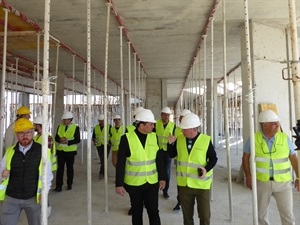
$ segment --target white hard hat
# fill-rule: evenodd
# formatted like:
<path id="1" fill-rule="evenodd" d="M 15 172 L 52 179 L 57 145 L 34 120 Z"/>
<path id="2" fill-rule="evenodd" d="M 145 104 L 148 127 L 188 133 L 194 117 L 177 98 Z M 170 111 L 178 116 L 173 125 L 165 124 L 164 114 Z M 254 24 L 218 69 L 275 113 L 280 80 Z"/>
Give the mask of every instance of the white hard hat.
<path id="1" fill-rule="evenodd" d="M 171 114 L 171 111 L 169 107 L 164 107 L 161 111 L 161 113 L 170 114 Z"/>
<path id="2" fill-rule="evenodd" d="M 104 114 L 101 114 L 98 116 L 98 120 L 104 120 L 105 116 L 104 118 Z"/>
<path id="3" fill-rule="evenodd" d="M 120 115 L 116 115 L 112 118 L 115 119 L 121 119 Z"/>
<path id="4" fill-rule="evenodd" d="M 140 106 L 141 107 L 138 107 L 134 110 L 133 115 L 134 116 L 139 112 L 143 110 L 144 110 L 144 108 Z"/>
<path id="5" fill-rule="evenodd" d="M 180 116 L 184 116 L 191 113 L 191 111 L 187 109 L 183 109 L 180 114 Z"/>
<path id="6" fill-rule="evenodd" d="M 68 111 L 64 112 L 64 113 L 61 118 L 62 119 L 72 119 L 73 117 L 73 113 L 69 111 Z"/>
<path id="7" fill-rule="evenodd" d="M 184 115 L 181 122 L 179 126 L 179 127 L 183 129 L 187 129 L 199 127 L 201 123 L 200 124 L 200 120 L 199 117 L 195 114 L 191 113 Z"/>
<path id="8" fill-rule="evenodd" d="M 42 120 L 42 116 L 38 116 L 33 119 L 33 124 L 42 124 L 43 123 Z"/>
<path id="9" fill-rule="evenodd" d="M 267 110 L 260 112 L 258 118 L 259 123 L 275 122 L 279 122 L 280 120 L 278 116 L 274 111 L 270 110 Z"/>
<path id="10" fill-rule="evenodd" d="M 153 114 L 151 110 L 147 109 L 145 109 L 141 111 L 136 114 L 135 119 L 137 121 L 145 122 L 156 123 L 156 121 Z"/>

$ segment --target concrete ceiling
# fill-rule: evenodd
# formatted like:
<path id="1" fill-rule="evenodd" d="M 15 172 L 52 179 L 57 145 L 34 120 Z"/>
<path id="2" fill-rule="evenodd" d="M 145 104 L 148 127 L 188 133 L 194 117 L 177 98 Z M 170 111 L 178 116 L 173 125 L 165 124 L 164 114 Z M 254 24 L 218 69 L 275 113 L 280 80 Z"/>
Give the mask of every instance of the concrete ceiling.
<path id="1" fill-rule="evenodd" d="M 196 65 L 193 71 L 203 77 L 204 42 L 201 37 L 207 33 L 207 78 L 211 77 L 210 49 L 211 43 L 211 26 L 210 17 L 214 16 L 214 78 L 220 80 L 223 76 L 223 42 L 222 1 L 216 0 L 205 1 L 193 0 L 186 1 L 176 0 L 137 0 L 133 1 L 125 0 L 113 0 L 110 11 L 108 57 L 108 93 L 114 95 L 120 94 L 120 24 L 123 25 L 123 47 L 124 85 L 125 89 L 129 90 L 128 47 L 127 41 L 131 42 L 130 54 L 131 66 L 131 79 L 134 79 L 134 57 L 132 53 L 136 53 L 137 59 L 140 63 L 141 70 L 139 70 L 139 63 L 136 63 L 136 77 L 145 75 L 148 79 L 166 79 L 168 86 L 167 93 L 169 106 L 174 106 L 178 100 L 187 78 L 191 71 L 191 66 Z M 51 0 L 51 13 L 50 34 L 61 42 L 58 68 L 59 74 L 68 77 L 64 88 L 72 90 L 73 83 L 77 92 L 83 92 L 84 75 L 85 71 L 84 64 L 87 54 L 87 2 L 80 0 Z M 10 14 L 17 14 L 20 20 L 9 18 L 8 23 L 10 32 L 24 31 L 22 35 L 8 35 L 8 50 L 11 62 L 7 65 L 13 67 L 16 55 L 19 59 L 19 73 L 24 77 L 18 79 L 17 83 L 23 83 L 26 88 L 32 86 L 32 79 L 34 75 L 33 66 L 37 61 L 37 35 L 26 31 L 36 31 L 44 28 L 44 1 L 38 0 L 10 0 L 1 2 L 4 7 L 13 7 L 16 11 Z M 93 66 L 92 75 L 92 86 L 100 92 L 104 89 L 105 58 L 107 13 L 106 0 L 97 1 L 91 0 L 91 62 Z M 240 38 L 241 27 L 244 22 L 244 1 L 232 0 L 226 0 L 227 56 L 227 73 L 241 63 Z M 249 3 L 249 18 L 261 22 L 285 28 L 289 22 L 288 0 L 274 0 L 270 1 L 252 0 Z M 51 74 L 55 74 L 56 62 L 56 43 L 52 40 L 50 51 L 50 68 Z M 296 15 L 300 15 L 300 1 L 296 1 Z M 16 78 L 12 75 L 7 75 L 7 82 L 15 82 Z M 240 80 L 240 68 L 235 70 L 237 80 Z M 4 13 L 1 13 L 1 23 L 4 24 Z M 140 82 L 143 91 L 145 82 Z M 42 48 L 40 54 L 42 66 Z M 132 80 L 132 90 L 135 84 Z M 196 55 L 201 56 L 195 60 Z M 73 74 L 73 65 L 75 69 Z"/>

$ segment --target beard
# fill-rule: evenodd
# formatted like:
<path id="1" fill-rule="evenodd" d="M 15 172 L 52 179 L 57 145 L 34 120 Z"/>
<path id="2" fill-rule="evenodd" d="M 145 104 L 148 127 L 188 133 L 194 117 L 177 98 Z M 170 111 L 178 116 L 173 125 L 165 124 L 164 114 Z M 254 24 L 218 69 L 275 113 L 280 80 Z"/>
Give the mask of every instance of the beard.
<path id="1" fill-rule="evenodd" d="M 19 144 L 24 147 L 26 147 L 31 144 L 32 140 L 33 139 L 23 138 L 19 140 Z"/>

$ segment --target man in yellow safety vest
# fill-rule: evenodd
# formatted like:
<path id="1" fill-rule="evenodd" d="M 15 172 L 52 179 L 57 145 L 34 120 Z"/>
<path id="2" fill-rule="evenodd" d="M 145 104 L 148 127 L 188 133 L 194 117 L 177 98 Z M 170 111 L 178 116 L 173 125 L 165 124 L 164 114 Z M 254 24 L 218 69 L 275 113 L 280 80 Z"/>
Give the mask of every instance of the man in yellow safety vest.
<path id="1" fill-rule="evenodd" d="M 71 190 L 73 182 L 74 174 L 74 170 L 73 166 L 74 166 L 75 157 L 77 154 L 77 144 L 81 142 L 80 134 L 80 130 L 78 126 L 72 122 L 74 116 L 72 112 L 66 111 L 62 116 L 62 123 L 58 126 L 55 138 L 56 143 L 57 141 L 56 149 L 58 166 L 56 176 L 56 188 L 53 190 L 57 192 L 62 192 L 64 171 L 65 163 L 67 168 L 67 190 Z"/>
<path id="2" fill-rule="evenodd" d="M 295 225 L 295 218 L 293 212 L 292 179 L 290 169 L 291 171 L 291 164 L 296 174 L 295 185 L 296 189 L 300 192 L 297 157 L 292 143 L 288 136 L 279 130 L 279 122 L 280 120 L 277 114 L 271 110 L 266 110 L 259 113 L 258 120 L 262 130 L 254 134 L 256 172 L 257 188 L 258 216 L 258 221 L 259 225 L 269 225 L 268 212 L 269 205 L 272 195 L 275 198 L 281 219 L 281 223 L 287 225 Z M 247 187 L 252 189 L 252 179 L 250 167 L 250 139 L 248 139 L 244 147 L 243 160 L 243 165 Z"/>
<path id="3" fill-rule="evenodd" d="M 184 224 L 187 225 L 194 225 L 193 215 L 194 217 L 194 203 L 196 198 L 197 204 L 198 216 L 200 220 L 200 225 L 209 225 L 211 216 L 210 205 L 210 197 L 213 174 L 213 168 L 217 162 L 217 156 L 213 145 L 211 142 L 211 137 L 207 135 L 198 132 L 198 128 L 200 125 L 200 121 L 198 116 L 192 113 L 191 113 L 184 116 L 179 126 L 182 130 L 183 135 L 177 137 L 172 135 L 168 136 L 168 152 L 171 158 L 177 157 L 177 163 L 176 168 L 177 174 L 176 178 L 179 192 L 179 197 L 182 209 Z"/>
<path id="4" fill-rule="evenodd" d="M 127 190 L 130 197 L 132 209 L 132 225 L 143 225 L 143 209 L 145 204 L 148 213 L 149 221 L 149 225 L 161 225 L 158 207 L 158 191 L 164 189 L 166 177 L 163 160 L 163 151 L 159 149 L 156 135 L 151 131 L 153 130 L 155 121 L 153 113 L 148 108 L 136 114 L 136 128 L 133 132 L 129 132 L 122 136 L 119 147 L 117 164 L 116 169 L 116 179 L 115 190 L 117 194 L 124 196 Z"/>
<path id="5" fill-rule="evenodd" d="M 15 123 L 14 129 L 18 142 L 7 149 L 0 165 L 0 174 L 2 181 L 0 185 L 0 200 L 4 201 L 1 207 L 0 224 L 17 224 L 22 210 L 24 210 L 29 224 L 41 225 L 41 204 L 40 206 L 42 187 L 42 145 L 33 141 L 34 129 L 32 122 L 25 118 L 20 118 Z M 50 154 L 49 154 L 46 166 L 46 174 L 48 182 L 46 188 L 47 193 L 50 189 L 53 177 L 51 169 Z"/>

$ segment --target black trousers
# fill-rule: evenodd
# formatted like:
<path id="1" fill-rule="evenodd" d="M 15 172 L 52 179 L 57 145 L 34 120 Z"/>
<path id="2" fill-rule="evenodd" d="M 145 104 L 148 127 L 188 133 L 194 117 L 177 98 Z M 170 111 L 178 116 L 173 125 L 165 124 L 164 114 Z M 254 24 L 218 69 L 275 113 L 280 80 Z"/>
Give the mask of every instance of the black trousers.
<path id="1" fill-rule="evenodd" d="M 64 168 L 66 163 L 67 171 L 67 185 L 72 185 L 73 183 L 74 171 L 73 167 L 75 159 L 76 152 L 69 152 L 59 151 L 59 150 L 55 153 L 57 153 L 57 160 L 58 166 L 56 174 L 56 187 L 62 187 L 63 183 Z"/>
<path id="2" fill-rule="evenodd" d="M 149 220 L 149 225 L 159 225 L 161 224 L 158 207 L 158 195 L 159 187 L 158 183 L 154 184 L 144 183 L 146 184 L 144 184 L 140 186 L 133 186 L 124 184 L 124 188 L 129 194 L 131 202 L 132 210 L 132 225 L 143 225 L 143 210 L 144 204 L 147 211 Z"/>
<path id="3" fill-rule="evenodd" d="M 164 151 L 164 156 L 163 158 L 165 166 L 166 174 L 167 174 L 166 185 L 163 191 L 163 193 L 168 193 L 170 183 L 171 171 L 171 162 L 172 160 L 167 152 L 168 151 Z"/>
<path id="4" fill-rule="evenodd" d="M 104 175 L 104 145 L 100 145 L 102 146 L 97 146 L 97 149 L 98 155 L 100 159 L 100 164 L 101 162 L 99 174 Z M 107 145 L 107 158 L 108 158 L 110 151 L 111 145 Z"/>

